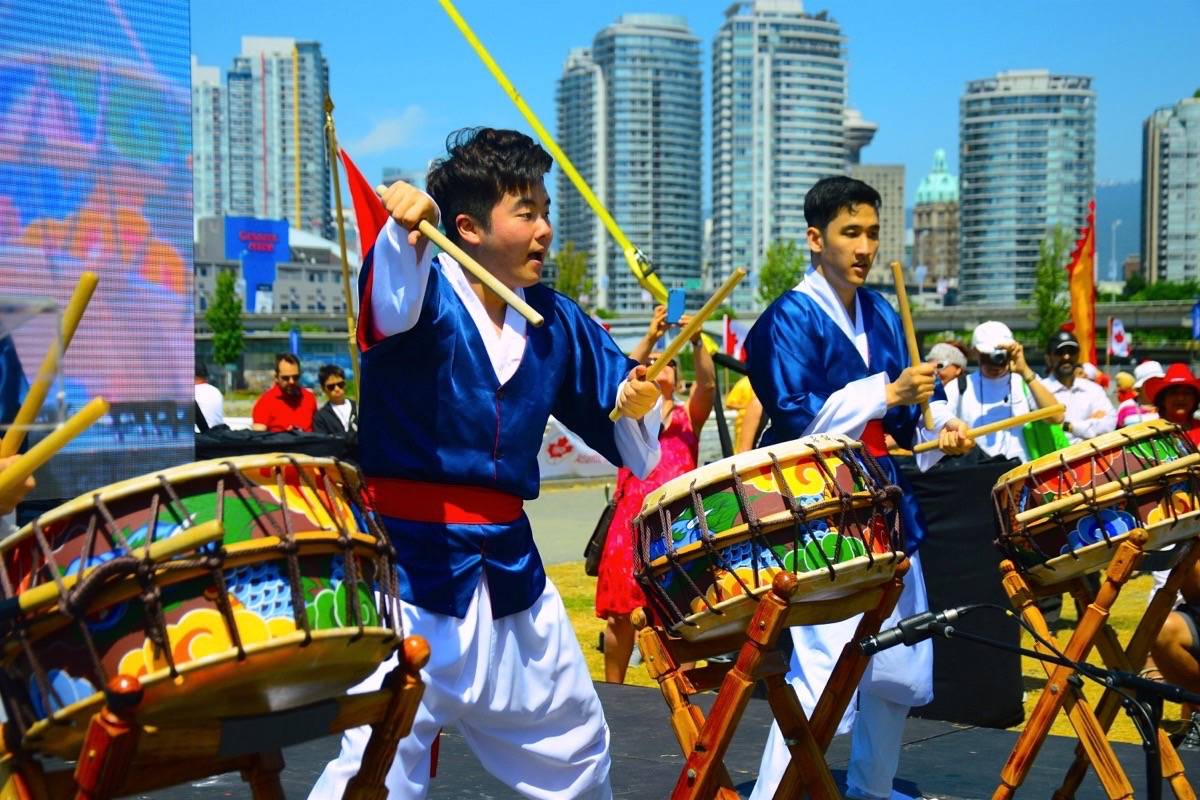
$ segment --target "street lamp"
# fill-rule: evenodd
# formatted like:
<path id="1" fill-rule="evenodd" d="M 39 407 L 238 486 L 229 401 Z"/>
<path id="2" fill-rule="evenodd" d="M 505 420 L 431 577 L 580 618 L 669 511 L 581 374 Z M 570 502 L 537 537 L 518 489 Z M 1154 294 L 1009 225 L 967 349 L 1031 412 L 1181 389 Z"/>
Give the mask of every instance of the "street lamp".
<path id="1" fill-rule="evenodd" d="M 1110 274 L 1113 280 L 1120 280 L 1122 276 L 1118 275 L 1116 245 L 1115 246 L 1116 237 L 1116 230 L 1122 222 L 1122 219 L 1118 218 L 1111 223 L 1111 259 Z"/>

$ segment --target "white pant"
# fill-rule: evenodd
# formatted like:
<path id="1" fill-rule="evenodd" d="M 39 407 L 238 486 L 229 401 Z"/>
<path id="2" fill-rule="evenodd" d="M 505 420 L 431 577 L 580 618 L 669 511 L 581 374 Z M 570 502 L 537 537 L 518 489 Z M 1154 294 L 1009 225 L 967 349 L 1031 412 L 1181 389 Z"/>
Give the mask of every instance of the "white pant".
<path id="1" fill-rule="evenodd" d="M 609 731 L 581 651 L 557 590 L 548 579 L 543 593 L 529 610 L 493 620 L 485 578 L 479 585 L 463 620 L 403 604 L 404 633 L 424 636 L 431 646 L 431 659 L 421 674 L 426 687 L 410 734 L 402 739 L 386 781 L 390 798 L 412 800 L 425 797 L 429 787 L 430 747 L 440 728 L 455 723 L 486 770 L 524 796 L 537 799 L 570 798 L 609 800 Z M 341 799 L 347 783 L 356 773 L 371 731 L 367 726 L 345 732 L 339 757 L 329 763 L 309 796 L 310 800 Z M 395 655 L 350 693 L 374 691 L 397 663 Z"/>
<path id="2" fill-rule="evenodd" d="M 872 656 L 855 698 L 851 700 L 837 730 L 838 735 L 853 731 L 848 779 L 848 795 L 867 798 L 890 798 L 892 782 L 897 770 L 904 726 L 909 708 L 932 701 L 932 644 L 928 640 L 913 646 L 895 647 Z M 860 616 L 836 623 L 791 628 L 794 648 L 788 680 L 794 688 L 807 716 L 811 715 L 844 645 L 852 639 Z M 757 782 L 749 800 L 765 800 L 772 797 L 791 758 L 777 724 L 773 724 L 765 747 Z M 929 610 L 919 556 L 913 553 L 896 608 L 881 628 L 893 627 L 901 618 Z"/>

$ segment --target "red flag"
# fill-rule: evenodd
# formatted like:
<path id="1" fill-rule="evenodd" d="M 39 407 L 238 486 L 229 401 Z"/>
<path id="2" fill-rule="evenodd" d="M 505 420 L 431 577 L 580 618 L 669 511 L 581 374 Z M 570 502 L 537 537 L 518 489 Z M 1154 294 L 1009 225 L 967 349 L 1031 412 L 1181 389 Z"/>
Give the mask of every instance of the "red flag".
<path id="1" fill-rule="evenodd" d="M 1089 201 L 1086 227 L 1081 232 L 1066 268 L 1069 276 L 1068 282 L 1073 332 L 1080 345 L 1081 361 L 1097 364 L 1096 346 L 1095 302 L 1096 298 L 1095 279 L 1095 200 Z"/>
<path id="2" fill-rule="evenodd" d="M 357 335 L 359 346 L 364 350 L 373 343 L 373 330 L 370 318 L 371 269 L 373 265 L 373 249 L 380 233 L 390 217 L 373 187 L 356 167 L 344 149 L 338 149 L 345 170 L 359 233 L 361 264 L 359 279 L 360 296 Z"/>
<path id="3" fill-rule="evenodd" d="M 749 324 L 743 321 L 737 321 L 726 315 L 724 319 L 724 331 L 723 352 L 743 361 L 746 359 L 745 344 L 750 328 Z"/>

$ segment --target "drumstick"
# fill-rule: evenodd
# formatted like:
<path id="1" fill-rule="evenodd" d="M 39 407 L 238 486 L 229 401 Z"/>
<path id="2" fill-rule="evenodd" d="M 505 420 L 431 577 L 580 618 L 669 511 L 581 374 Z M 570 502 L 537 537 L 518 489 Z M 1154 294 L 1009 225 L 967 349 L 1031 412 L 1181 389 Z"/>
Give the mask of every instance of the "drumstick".
<path id="1" fill-rule="evenodd" d="M 109 403 L 102 398 L 96 397 L 27 452 L 21 455 L 11 464 L 0 472 L 0 496 L 4 496 L 23 483 L 31 475 L 71 441 L 109 411 Z"/>
<path id="2" fill-rule="evenodd" d="M 148 546 L 134 548 L 128 555 L 157 564 L 185 553 L 191 553 L 208 544 L 222 541 L 225 535 L 222 520 L 211 520 L 177 533 L 166 539 L 155 541 Z M 58 584 L 51 581 L 21 592 L 18 597 L 20 611 L 25 612 L 52 601 L 59 596 Z M 98 568 L 94 566 L 77 573 L 61 577 L 63 588 L 69 590 L 84 577 Z M 6 539 L 4 546 L 10 544 Z"/>
<path id="3" fill-rule="evenodd" d="M 1177 471 L 1187 471 L 1200 463 L 1200 454 L 1194 453 L 1181 458 L 1158 465 L 1127 476 L 1123 479 L 1111 481 L 1094 489 L 1077 490 L 1054 501 L 1018 513 L 1015 517 L 1017 523 L 1022 524 L 1077 505 L 1086 497 L 1098 503 L 1107 500 L 1110 496 L 1125 491 L 1128 486 L 1136 487 L 1141 484 L 1149 483 Z"/>
<path id="4" fill-rule="evenodd" d="M 966 436 L 975 439 L 999 431 L 1055 416 L 1065 411 L 1065 405 L 1057 404 L 1045 408 L 1041 408 L 1018 416 L 986 424 L 966 431 Z M 916 445 L 912 450 L 913 455 L 938 449 L 938 441 L 932 440 Z"/>
<path id="5" fill-rule="evenodd" d="M 902 266 L 899 261 L 894 261 L 890 264 L 893 273 L 899 310 L 910 355 L 912 367 L 919 366 L 922 362 L 908 301 Z M 934 427 L 934 420 L 927 400 L 920 403 L 922 409 L 925 429 L 931 431 Z"/>
<path id="6" fill-rule="evenodd" d="M 660 356 L 646 371 L 645 380 L 652 381 L 661 371 L 686 345 L 692 337 L 699 333 L 703 324 L 729 295 L 737 284 L 747 275 L 746 270 L 739 267 L 734 270 L 725 282 L 691 319 L 671 342 Z M 611 421 L 616 422 L 621 416 L 619 409 L 615 407 L 609 415 Z"/>
<path id="7" fill-rule="evenodd" d="M 63 315 L 60 331 L 61 347 L 51 347 L 46 354 L 37 375 L 15 417 L 0 443 L 0 458 L 17 454 L 23 442 L 28 426 L 36 417 L 43 405 L 58 367 L 59 356 L 65 353 L 72 340 L 82 316 L 97 285 L 98 275 L 90 270 L 81 274 Z"/>
<path id="8" fill-rule="evenodd" d="M 431 223 L 423 218 L 418 225 L 418 230 L 440 248 L 448 253 L 464 268 L 535 327 L 544 325 L 544 317 L 518 296 Z M 381 185 L 376 187 L 376 191 L 381 194 L 387 189 Z"/>

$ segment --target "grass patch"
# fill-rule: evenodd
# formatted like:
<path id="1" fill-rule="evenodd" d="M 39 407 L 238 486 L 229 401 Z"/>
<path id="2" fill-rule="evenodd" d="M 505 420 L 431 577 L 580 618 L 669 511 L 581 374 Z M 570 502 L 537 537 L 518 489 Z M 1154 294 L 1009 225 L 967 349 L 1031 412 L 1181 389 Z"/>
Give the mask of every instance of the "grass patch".
<path id="1" fill-rule="evenodd" d="M 594 615 L 595 578 L 584 575 L 583 563 L 579 561 L 547 566 L 547 573 L 559 590 L 594 680 L 604 680 L 604 655 L 597 650 L 597 640 L 605 624 Z M 1147 574 L 1128 583 L 1110 613 L 1110 621 L 1122 642 L 1126 642 L 1142 616 L 1148 601 L 1151 579 Z M 1023 658 L 1022 665 L 1025 687 L 1025 712 L 1028 717 L 1046 680 L 1044 671 L 1039 663 L 1031 658 Z M 1058 646 L 1064 647 L 1077 619 L 1074 604 L 1068 595 L 1064 603 L 1061 622 L 1056 626 Z M 1111 741 L 1140 743 L 1140 739 L 1128 718 L 1122 710 L 1108 736 Z M 628 669 L 627 682 L 634 685 L 655 686 L 642 665 Z M 1054 735 L 1073 736 L 1073 731 L 1065 714 L 1059 713 L 1052 728 Z M 1097 703 L 1103 689 L 1089 680 L 1083 689 L 1091 705 Z M 1168 703 L 1163 717 L 1169 720 L 1179 717 L 1179 706 Z M 1094 649 L 1088 661 L 1100 664 Z M 1024 635 L 1022 645 L 1032 647 L 1030 637 Z M 668 724 L 664 710 L 662 724 Z"/>

